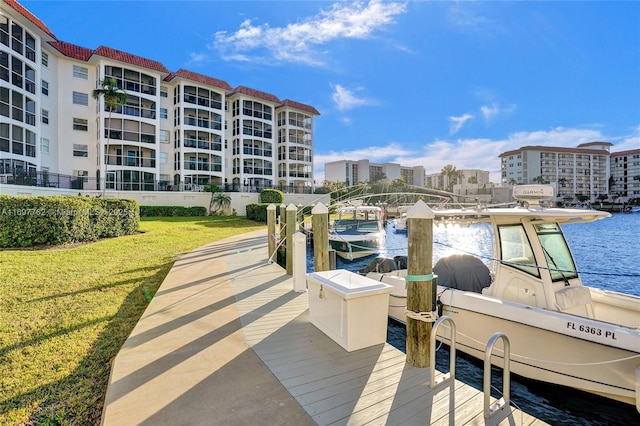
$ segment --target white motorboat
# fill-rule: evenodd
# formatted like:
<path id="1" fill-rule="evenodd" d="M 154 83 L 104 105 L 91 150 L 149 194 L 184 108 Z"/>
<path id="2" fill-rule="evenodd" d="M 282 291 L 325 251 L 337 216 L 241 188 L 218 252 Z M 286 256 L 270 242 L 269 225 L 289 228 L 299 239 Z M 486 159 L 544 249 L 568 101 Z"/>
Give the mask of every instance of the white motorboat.
<path id="1" fill-rule="evenodd" d="M 328 240 L 331 248 L 335 250 L 337 255 L 346 260 L 351 260 L 372 255 L 379 253 L 384 246 L 386 236 L 386 232 L 384 226 L 384 212 L 379 206 L 359 205 L 349 205 L 340 207 L 336 211 L 337 216 L 329 230 Z"/>
<path id="2" fill-rule="evenodd" d="M 398 217 L 394 219 L 395 221 L 394 228 L 395 226 L 395 232 L 397 232 L 402 233 L 402 232 L 406 233 L 407 231 L 407 214 L 406 209 L 400 211 L 400 215 Z"/>
<path id="3" fill-rule="evenodd" d="M 640 413 L 640 297 L 584 286 L 560 225 L 599 220 L 611 215 L 606 212 L 582 209 L 542 208 L 540 201 L 553 195 L 553 188 L 536 185 L 524 185 L 514 188 L 514 197 L 526 205 L 514 208 L 491 208 L 435 210 L 434 227 L 444 224 L 487 224 L 493 239 L 493 254 L 484 262 L 468 254 L 471 241 L 464 239 L 465 253 L 442 258 L 433 267 L 437 280 L 437 297 L 439 314 L 451 317 L 456 326 L 456 348 L 482 360 L 487 342 L 495 332 L 505 333 L 510 341 L 511 371 L 524 377 L 559 384 L 635 405 Z M 404 277 L 408 272 L 397 258 L 388 262 L 378 258 L 360 273 L 394 286 L 390 299 L 389 316 L 406 324 L 407 295 Z M 495 348 L 491 363 L 502 366 L 502 354 Z M 444 326 L 438 332 L 439 338 L 448 344 L 451 339 Z"/>

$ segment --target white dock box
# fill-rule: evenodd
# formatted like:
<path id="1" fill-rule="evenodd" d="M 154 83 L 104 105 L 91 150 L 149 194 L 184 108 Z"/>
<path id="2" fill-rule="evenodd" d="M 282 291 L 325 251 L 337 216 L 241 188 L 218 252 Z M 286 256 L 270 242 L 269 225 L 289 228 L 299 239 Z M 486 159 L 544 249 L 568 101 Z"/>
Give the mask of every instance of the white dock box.
<path id="1" fill-rule="evenodd" d="M 393 287 L 389 285 L 346 270 L 329 270 L 331 271 L 316 272 L 307 274 L 310 318 L 313 324 L 345 349 L 352 351 L 386 342 L 389 295 Z"/>

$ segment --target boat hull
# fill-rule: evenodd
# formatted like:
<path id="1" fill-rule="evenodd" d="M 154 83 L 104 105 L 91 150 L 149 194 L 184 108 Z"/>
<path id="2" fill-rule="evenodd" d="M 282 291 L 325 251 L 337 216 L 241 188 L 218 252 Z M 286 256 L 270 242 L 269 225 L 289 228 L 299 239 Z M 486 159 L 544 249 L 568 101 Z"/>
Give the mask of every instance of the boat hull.
<path id="1" fill-rule="evenodd" d="M 346 260 L 351 260 L 361 258 L 380 253 L 381 250 L 384 245 L 384 237 L 376 237 L 375 239 L 367 240 L 357 240 L 347 241 L 343 236 L 335 240 L 329 240 L 330 247 L 335 251 L 337 255 Z"/>
<path id="2" fill-rule="evenodd" d="M 574 388 L 630 404 L 636 405 L 636 369 L 640 364 L 640 331 L 631 328 L 563 313 L 544 310 L 507 302 L 475 293 L 455 291 L 438 286 L 443 315 L 450 317 L 456 325 L 456 349 L 483 361 L 487 342 L 495 332 L 505 333 L 510 342 L 510 367 L 512 372 L 524 377 Z M 405 308 L 407 299 L 400 294 L 391 292 L 389 316 L 406 324 Z M 503 366 L 503 354 L 499 345 L 493 351 L 492 364 Z M 451 339 L 445 326 L 438 333 L 439 339 L 449 344 Z M 594 341 L 594 337 L 600 337 L 599 341 Z"/>

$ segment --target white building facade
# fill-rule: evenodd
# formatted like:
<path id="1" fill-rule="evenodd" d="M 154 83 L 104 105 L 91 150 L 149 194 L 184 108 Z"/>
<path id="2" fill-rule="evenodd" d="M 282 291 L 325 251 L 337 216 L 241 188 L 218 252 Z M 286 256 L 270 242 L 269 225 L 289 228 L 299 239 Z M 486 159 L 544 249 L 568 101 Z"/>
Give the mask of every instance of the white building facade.
<path id="1" fill-rule="evenodd" d="M 610 149 L 613 144 L 606 142 L 591 142 L 578 145 L 576 148 L 537 146 L 527 146 L 500 154 L 503 184 L 526 184 L 547 183 L 556 187 L 557 198 L 573 198 L 577 196 L 586 196 L 593 202 L 600 196 L 606 196 L 609 192 L 609 179 L 611 175 L 610 160 Z"/>
<path id="2" fill-rule="evenodd" d="M 634 198 L 640 198 L 640 148 L 634 150 L 630 150 L 611 153 L 611 171 L 610 186 L 609 190 L 612 197 L 622 197 L 628 200 Z"/>
<path id="3" fill-rule="evenodd" d="M 344 182 L 347 187 L 357 185 L 364 182 L 371 183 L 384 179 L 394 180 L 402 177 L 407 185 L 418 186 L 423 187 L 425 183 L 425 170 L 423 166 L 417 166 L 409 167 L 394 163 L 372 163 L 368 160 L 341 160 L 333 162 L 325 163 L 324 168 L 325 176 L 325 180 L 333 182 L 336 181 Z"/>
<path id="4" fill-rule="evenodd" d="M 313 119 L 320 114 L 314 107 L 241 86 L 234 88 L 222 80 L 185 70 L 172 72 L 158 62 L 103 46 L 93 50 L 58 40 L 45 24 L 14 0 L 2 0 L 0 18 L 0 176 L 0 182 L 81 189 L 150 190 L 199 190 L 206 184 L 215 184 L 230 190 L 258 190 L 269 187 L 309 193 L 313 192 Z M 105 108 L 104 99 L 93 99 L 92 94 L 105 78 L 113 79 L 127 95 L 126 104 L 112 111 Z"/>

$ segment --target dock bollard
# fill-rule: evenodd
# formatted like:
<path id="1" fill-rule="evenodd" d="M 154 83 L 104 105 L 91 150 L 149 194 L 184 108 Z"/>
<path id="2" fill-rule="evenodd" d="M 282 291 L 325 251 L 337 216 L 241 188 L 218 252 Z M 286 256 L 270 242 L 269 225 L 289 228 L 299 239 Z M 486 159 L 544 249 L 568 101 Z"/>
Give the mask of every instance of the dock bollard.
<path id="1" fill-rule="evenodd" d="M 304 233 L 300 232 L 295 232 L 293 235 L 293 290 L 297 292 L 304 292 L 307 290 L 306 285 L 306 237 Z"/>

